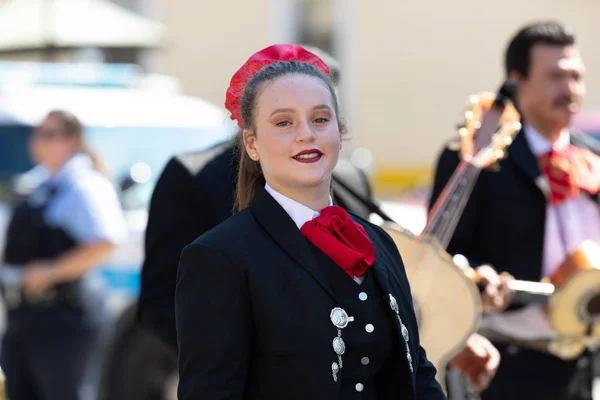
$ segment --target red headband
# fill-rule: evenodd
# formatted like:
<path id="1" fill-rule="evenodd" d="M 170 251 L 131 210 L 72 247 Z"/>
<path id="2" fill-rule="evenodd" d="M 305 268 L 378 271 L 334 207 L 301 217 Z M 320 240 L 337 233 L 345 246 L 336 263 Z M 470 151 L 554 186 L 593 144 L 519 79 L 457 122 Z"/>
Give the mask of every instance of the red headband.
<path id="1" fill-rule="evenodd" d="M 281 61 L 297 61 L 309 64 L 315 67 L 328 76 L 331 74 L 326 63 L 319 57 L 300 46 L 291 44 L 276 44 L 268 47 L 252 55 L 237 72 L 233 75 L 226 93 L 225 107 L 230 111 L 232 120 L 237 120 L 238 126 L 243 129 L 243 123 L 240 108 L 240 104 L 244 89 L 249 80 L 260 70 L 266 66 Z"/>

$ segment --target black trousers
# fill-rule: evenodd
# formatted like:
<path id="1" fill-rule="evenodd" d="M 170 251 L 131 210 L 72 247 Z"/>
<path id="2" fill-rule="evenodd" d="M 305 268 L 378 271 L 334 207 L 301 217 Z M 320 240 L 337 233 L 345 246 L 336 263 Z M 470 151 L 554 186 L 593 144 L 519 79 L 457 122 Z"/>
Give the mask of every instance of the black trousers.
<path id="1" fill-rule="evenodd" d="M 533 399 L 556 400 L 591 400 L 591 389 L 589 375 L 589 368 L 584 367 L 594 361 L 586 355 L 577 360 L 566 361 L 545 353 L 524 349 L 514 345 L 505 345 L 495 344 L 501 352 L 502 360 L 496 375 L 487 390 L 482 393 L 482 400 L 529 400 Z M 583 367 L 578 369 L 578 365 Z"/>
<path id="2" fill-rule="evenodd" d="M 47 310 L 42 313 L 19 315 L 19 311 L 9 313 L 8 328 L 2 342 L 0 364 L 5 373 L 7 394 L 11 400 L 80 400 L 87 399 L 85 384 L 90 382 L 90 360 L 98 346 L 100 335 L 96 324 L 91 323 L 89 316 L 79 310 Z"/>

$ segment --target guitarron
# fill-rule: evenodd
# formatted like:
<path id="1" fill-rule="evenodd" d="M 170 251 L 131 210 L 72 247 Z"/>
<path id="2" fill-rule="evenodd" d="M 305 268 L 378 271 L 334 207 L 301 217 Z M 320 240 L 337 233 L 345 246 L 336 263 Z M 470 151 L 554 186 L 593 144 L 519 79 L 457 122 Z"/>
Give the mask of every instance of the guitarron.
<path id="1" fill-rule="evenodd" d="M 504 151 L 520 128 L 520 117 L 510 100 L 514 94 L 515 84 L 507 80 L 496 94 L 486 93 L 472 96 L 468 102 L 464 123 L 459 127 L 461 161 L 431 212 L 426 227 L 418 237 L 388 220 L 380 224 L 394 240 L 403 258 L 410 283 L 418 320 L 421 344 L 426 349 L 428 358 L 438 370 L 436 378 L 446 392 L 445 371 L 448 361 L 463 348 L 469 336 L 477 331 L 482 309 L 478 288 L 459 266 L 455 265 L 446 249 L 480 171 L 484 168 L 498 168 L 496 162 L 505 155 Z"/>

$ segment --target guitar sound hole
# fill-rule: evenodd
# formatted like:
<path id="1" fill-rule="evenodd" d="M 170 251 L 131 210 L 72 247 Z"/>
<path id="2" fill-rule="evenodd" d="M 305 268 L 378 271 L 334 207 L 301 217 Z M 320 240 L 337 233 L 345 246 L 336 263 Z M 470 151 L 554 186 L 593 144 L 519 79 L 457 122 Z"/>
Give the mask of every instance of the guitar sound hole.
<path id="1" fill-rule="evenodd" d="M 593 318 L 599 316 L 600 316 L 600 294 L 597 294 L 590 298 L 587 304 L 586 310 L 591 317 Z"/>

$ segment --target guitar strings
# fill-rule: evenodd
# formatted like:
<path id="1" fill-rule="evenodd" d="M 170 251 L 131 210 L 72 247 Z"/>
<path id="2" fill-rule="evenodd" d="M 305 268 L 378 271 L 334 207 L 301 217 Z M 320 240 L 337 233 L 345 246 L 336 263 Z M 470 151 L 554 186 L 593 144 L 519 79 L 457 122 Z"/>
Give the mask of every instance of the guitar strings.
<path id="1" fill-rule="evenodd" d="M 416 273 L 425 255 L 425 251 L 429 245 L 428 241 L 424 240 L 427 237 L 435 237 L 442 249 L 446 249 L 453 235 L 454 230 L 460 219 L 462 212 L 468 201 L 482 168 L 491 158 L 494 153 L 492 149 L 492 143 L 482 150 L 473 159 L 471 163 L 464 160 L 460 163 L 456 173 L 451 178 L 451 180 L 438 199 L 432 211 L 432 217 L 420 235 L 416 238 L 416 242 L 412 249 L 407 252 L 408 259 L 406 264 Z M 444 218 L 446 213 L 450 212 L 444 204 L 446 199 L 456 195 L 461 189 L 464 190 L 460 194 L 456 209 L 452 210 L 452 214 L 451 218 Z M 459 186 L 466 181 L 468 183 L 463 187 Z"/>

